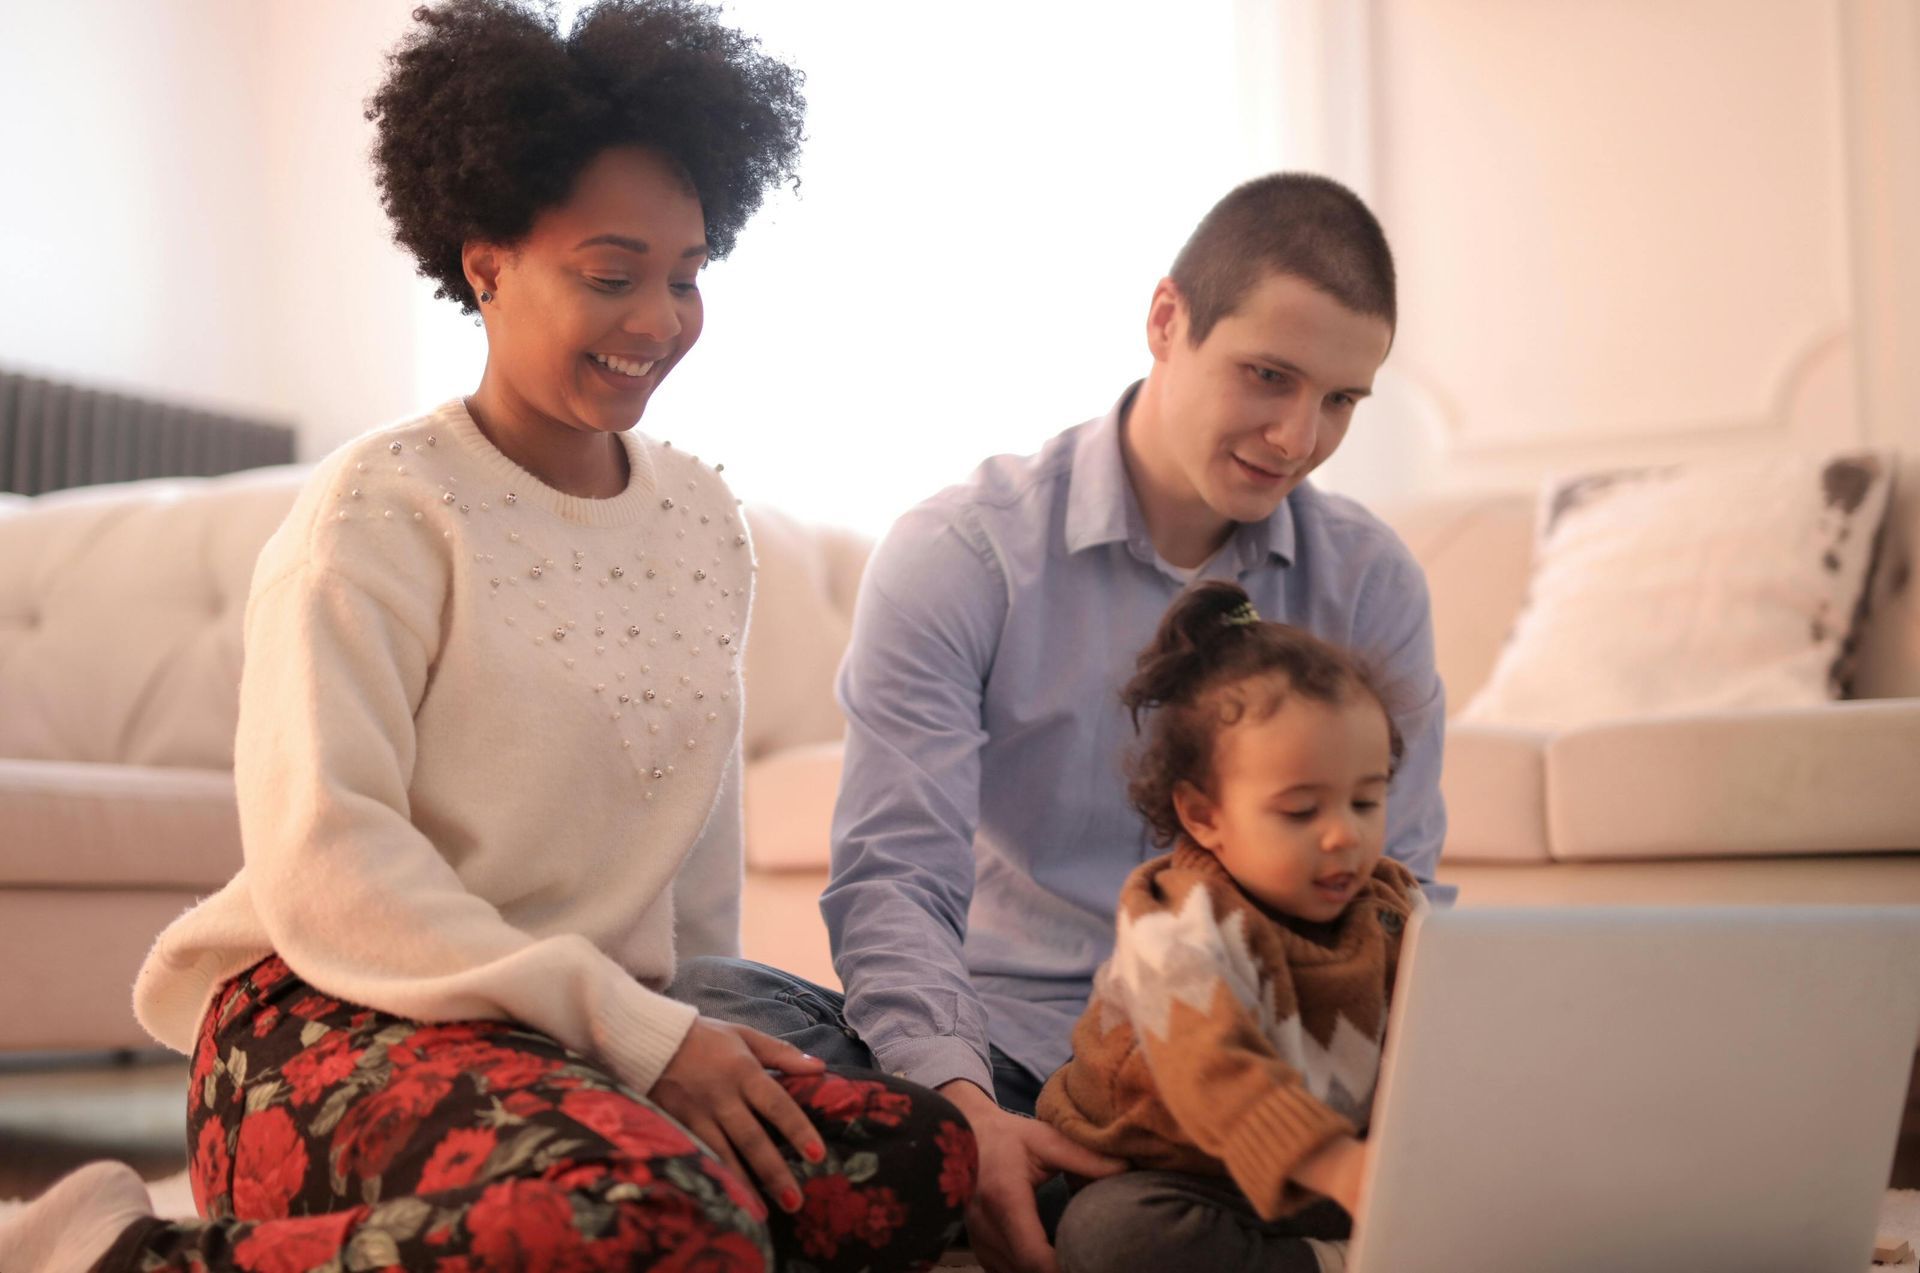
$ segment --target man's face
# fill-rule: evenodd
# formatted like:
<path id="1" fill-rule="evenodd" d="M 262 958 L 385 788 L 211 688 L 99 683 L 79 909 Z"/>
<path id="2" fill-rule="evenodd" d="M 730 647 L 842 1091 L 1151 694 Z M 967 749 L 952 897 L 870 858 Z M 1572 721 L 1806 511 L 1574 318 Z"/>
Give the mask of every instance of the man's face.
<path id="1" fill-rule="evenodd" d="M 1149 343 L 1156 360 L 1165 430 L 1163 448 L 1182 483 L 1216 514 L 1236 523 L 1267 519 L 1287 494 L 1334 452 L 1347 433 L 1357 402 L 1368 395 L 1391 343 L 1392 329 L 1383 319 L 1357 313 L 1296 276 L 1268 272 L 1196 347 L 1189 341 L 1191 314 L 1169 279 L 1160 284 L 1149 319 Z"/>

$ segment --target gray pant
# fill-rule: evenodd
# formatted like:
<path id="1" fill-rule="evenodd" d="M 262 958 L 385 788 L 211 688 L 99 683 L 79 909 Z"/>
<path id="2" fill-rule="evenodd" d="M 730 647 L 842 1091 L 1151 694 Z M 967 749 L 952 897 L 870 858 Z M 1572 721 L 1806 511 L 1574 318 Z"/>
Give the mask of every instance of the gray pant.
<path id="1" fill-rule="evenodd" d="M 1346 1213 L 1336 1202 L 1321 1202 L 1275 1222 L 1261 1221 L 1233 1181 L 1165 1171 L 1133 1171 L 1090 1183 L 1073 1196 L 1058 1227 L 1056 1245 L 1061 1273 L 1111 1273 L 1115 1271 L 1192 1269 L 1213 1273 L 1257 1270 L 1266 1273 L 1328 1273 L 1344 1267 L 1345 1241 L 1352 1229 Z"/>

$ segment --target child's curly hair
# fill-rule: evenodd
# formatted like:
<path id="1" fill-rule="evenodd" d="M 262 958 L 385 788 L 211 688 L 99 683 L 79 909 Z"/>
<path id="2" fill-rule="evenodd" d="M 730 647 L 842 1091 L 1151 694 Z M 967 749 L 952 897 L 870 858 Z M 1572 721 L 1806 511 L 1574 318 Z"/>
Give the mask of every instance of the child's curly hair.
<path id="1" fill-rule="evenodd" d="M 1257 619 L 1246 591 L 1229 581 L 1206 581 L 1187 590 L 1170 607 L 1121 696 L 1139 733 L 1143 711 L 1154 709 L 1142 742 L 1128 761 L 1129 798 L 1148 824 L 1155 844 L 1171 847 L 1186 835 L 1172 797 L 1181 781 L 1213 793 L 1216 743 L 1220 730 L 1252 715 L 1263 717 L 1278 709 L 1290 693 L 1325 704 L 1343 704 L 1359 693 L 1377 701 L 1387 718 L 1391 761 L 1396 768 L 1405 750 L 1402 738 L 1372 673 L 1354 656 L 1296 627 Z M 1242 689 L 1252 680 L 1272 683 L 1272 692 L 1253 700 Z"/>
<path id="2" fill-rule="evenodd" d="M 474 239 L 512 245 L 526 237 L 539 213 L 566 200 L 584 167 L 609 146 L 637 145 L 664 152 L 685 172 L 702 204 L 711 255 L 724 258 L 768 189 L 795 179 L 805 105 L 801 73 L 760 52 L 757 41 L 721 24 L 718 9 L 686 0 L 599 0 L 582 11 L 566 36 L 559 32 L 552 2 L 532 6 L 514 0 L 446 0 L 414 9 L 417 26 L 389 55 L 387 75 L 364 111 L 378 129 L 372 156 L 376 182 L 397 243 L 415 258 L 419 273 L 470 314 L 478 305 L 462 269 L 461 246 Z"/>

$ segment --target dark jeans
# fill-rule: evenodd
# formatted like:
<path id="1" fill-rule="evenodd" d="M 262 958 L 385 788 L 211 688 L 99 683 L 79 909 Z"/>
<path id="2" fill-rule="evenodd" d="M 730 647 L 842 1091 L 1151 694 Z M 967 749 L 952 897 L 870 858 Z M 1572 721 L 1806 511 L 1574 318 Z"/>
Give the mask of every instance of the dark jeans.
<path id="1" fill-rule="evenodd" d="M 846 1020 L 844 995 L 773 967 L 742 959 L 702 955 L 682 962 L 667 994 L 697 1007 L 704 1016 L 748 1026 L 794 1045 L 824 1060 L 831 1067 L 880 1068 L 866 1044 Z M 990 1061 L 995 1101 L 1007 1111 L 1032 1118 L 1044 1079 L 990 1044 Z M 1035 1190 L 1041 1222 L 1051 1238 L 1070 1198 L 1065 1176 L 1054 1176 Z"/>
<path id="2" fill-rule="evenodd" d="M 683 961 L 666 993 L 698 1008 L 704 1016 L 747 1026 L 780 1039 L 824 1060 L 832 1068 L 880 1069 L 871 1051 L 846 1021 L 844 995 L 783 971 L 745 959 L 705 956 Z M 1044 1080 L 996 1047 L 989 1046 L 995 1101 L 1011 1112 L 1032 1116 Z"/>

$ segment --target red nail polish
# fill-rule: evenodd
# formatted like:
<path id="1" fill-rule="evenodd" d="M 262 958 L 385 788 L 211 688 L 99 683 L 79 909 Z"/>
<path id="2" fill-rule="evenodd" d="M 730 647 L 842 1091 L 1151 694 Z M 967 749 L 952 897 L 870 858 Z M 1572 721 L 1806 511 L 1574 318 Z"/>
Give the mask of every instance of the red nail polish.
<path id="1" fill-rule="evenodd" d="M 811 1162 L 818 1163 L 823 1161 L 827 1155 L 824 1147 L 818 1144 L 810 1144 L 805 1151 L 806 1158 Z"/>
<path id="2" fill-rule="evenodd" d="M 789 1189 L 782 1196 L 780 1201 L 783 1209 L 789 1212 L 798 1211 L 802 1200 L 799 1190 Z"/>

